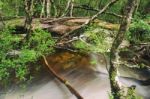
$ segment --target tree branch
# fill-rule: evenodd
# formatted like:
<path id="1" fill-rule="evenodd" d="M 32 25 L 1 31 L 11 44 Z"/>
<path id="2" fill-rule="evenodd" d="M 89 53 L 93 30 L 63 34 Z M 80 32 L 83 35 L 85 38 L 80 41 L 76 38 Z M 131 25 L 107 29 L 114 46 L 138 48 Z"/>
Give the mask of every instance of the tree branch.
<path id="1" fill-rule="evenodd" d="M 43 54 L 42 56 L 43 58 L 45 63 L 49 70 L 52 75 L 56 78 L 68 88 L 70 92 L 76 96 L 77 98 L 78 99 L 85 99 L 71 86 L 69 82 L 57 74 L 48 63 L 48 62 L 45 56 Z"/>
<path id="2" fill-rule="evenodd" d="M 99 12 L 94 15 L 87 21 L 82 25 L 81 26 L 81 27 L 77 29 L 70 32 L 66 33 L 61 37 L 60 38 L 57 42 L 59 42 L 64 38 L 71 34 L 78 34 L 83 33 L 89 24 L 100 15 L 103 13 L 110 7 L 119 0 L 111 0 L 107 5 L 106 3 L 106 7 L 105 5 L 100 11 L 99 9 Z"/>
<path id="3" fill-rule="evenodd" d="M 90 7 L 86 5 L 82 5 L 78 6 L 74 6 L 74 8 L 78 8 L 86 10 L 95 11 L 93 12 L 98 12 L 99 10 L 100 9 L 95 9 L 92 7 Z M 124 16 L 111 12 L 105 12 L 105 14 L 107 14 L 115 16 L 119 18 L 122 18 Z"/>
<path id="4" fill-rule="evenodd" d="M 121 89 L 119 85 L 118 78 L 117 80 L 118 74 L 118 67 L 120 66 L 119 62 L 119 58 L 120 46 L 124 38 L 126 32 L 128 31 L 129 27 L 132 17 L 133 14 L 135 10 L 137 2 L 137 0 L 128 0 L 128 2 L 125 7 L 123 11 L 122 11 L 124 16 L 126 17 L 123 17 L 121 22 L 122 22 L 119 29 L 118 34 L 116 36 L 114 41 L 113 42 L 110 53 L 110 63 L 109 76 L 111 88 L 112 95 L 113 95 L 115 99 L 121 99 L 122 94 Z"/>

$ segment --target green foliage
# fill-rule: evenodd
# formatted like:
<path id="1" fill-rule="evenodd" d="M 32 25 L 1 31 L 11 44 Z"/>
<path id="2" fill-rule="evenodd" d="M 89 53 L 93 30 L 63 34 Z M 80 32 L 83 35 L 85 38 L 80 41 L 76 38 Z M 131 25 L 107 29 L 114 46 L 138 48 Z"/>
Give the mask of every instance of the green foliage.
<path id="1" fill-rule="evenodd" d="M 136 99 L 135 90 L 135 89 L 131 87 L 130 89 L 129 87 L 127 94 L 126 99 Z"/>
<path id="2" fill-rule="evenodd" d="M 125 96 L 122 94 L 121 99 L 143 99 L 141 97 L 136 95 L 135 90 L 135 88 L 131 87 L 130 86 L 127 90 L 127 92 Z M 113 95 L 110 93 L 109 94 L 109 99 L 114 99 Z"/>
<path id="3" fill-rule="evenodd" d="M 20 16 L 24 16 L 25 14 L 24 4 L 24 0 L 1 0 L 0 3 L 0 9 L 2 12 L 4 16 L 9 17 Z M 98 9 L 98 10 L 103 8 L 110 0 L 95 0 L 97 1 L 91 0 L 74 0 L 74 4 L 84 7 L 92 9 Z M 68 0 L 54 0 L 50 8 L 51 12 L 51 16 L 56 17 L 61 16 L 65 10 Z M 120 0 L 117 2 L 112 7 L 108 8 L 107 12 L 110 12 L 115 13 L 121 15 L 122 15 L 122 10 L 124 7 L 127 1 L 128 0 Z M 79 8 L 74 8 L 73 12 L 73 16 L 91 16 L 98 12 L 91 10 L 87 10 Z M 145 15 L 149 13 L 149 0 L 140 0 L 140 4 L 137 11 L 142 17 L 144 12 Z M 35 6 L 34 11 L 34 15 L 35 17 L 39 17 L 42 9 L 42 1 L 44 0 L 35 0 L 34 5 Z M 117 17 L 116 16 L 104 13 L 104 14 L 99 17 L 100 18 L 106 20 L 110 22 L 115 22 L 119 23 L 120 21 L 121 20 Z"/>
<path id="4" fill-rule="evenodd" d="M 143 99 L 141 97 L 136 95 L 135 90 L 136 89 L 132 86 L 130 87 L 129 87 L 127 91 L 127 95 L 123 98 L 127 99 Z"/>
<path id="5" fill-rule="evenodd" d="M 127 33 L 127 39 L 132 42 L 135 43 L 146 42 L 150 42 L 150 27 L 145 21 L 138 19 L 136 20 L 134 20 L 132 24 L 131 23 L 130 28 L 128 32 Z"/>
<path id="6" fill-rule="evenodd" d="M 24 15 L 25 11 L 24 10 L 24 3 L 23 5 L 24 1 L 22 0 L 1 0 L 0 3 L 0 7 L 2 11 L 5 16 L 9 16 Z M 74 3 L 79 5 L 83 5 L 84 7 L 89 6 L 90 8 L 97 9 L 101 9 L 110 1 L 108 0 L 95 0 L 97 1 L 89 0 L 75 0 Z M 51 8 L 51 12 L 52 16 L 56 16 L 55 15 L 54 13 L 56 12 L 56 9 L 58 13 L 56 13 L 61 15 L 64 11 L 66 7 L 68 0 L 55 0 L 52 5 Z M 86 10 L 78 8 L 79 9 L 75 8 L 73 11 L 73 14 L 76 16 L 90 16 L 96 13 L 95 11 L 90 10 Z M 113 6 L 109 9 L 108 10 L 109 12 L 113 12 L 119 14 L 120 14 L 121 10 L 123 7 L 126 1 L 127 0 L 121 0 L 119 1 Z M 34 4 L 35 6 L 34 10 L 34 14 L 36 17 L 39 16 L 42 8 L 42 2 L 40 0 L 36 0 Z M 147 6 L 149 1 L 145 0 L 141 1 L 140 4 L 141 6 L 139 7 L 139 11 L 144 12 L 144 8 Z M 105 15 L 103 16 L 102 17 L 102 18 L 110 21 L 116 20 L 119 19 L 111 15 Z M 108 18 L 104 17 L 106 16 L 110 17 Z M 54 5 L 56 6 L 54 9 Z"/>
<path id="7" fill-rule="evenodd" d="M 113 95 L 110 93 L 109 94 L 109 99 L 114 99 Z"/>
<path id="8" fill-rule="evenodd" d="M 107 42 L 107 32 L 109 32 L 105 30 L 98 26 L 93 25 L 89 27 L 84 34 L 86 38 L 86 40 L 83 39 L 81 40 L 76 41 L 74 44 L 75 47 L 83 51 L 99 52 L 104 53 L 102 52 L 107 52 L 110 48 L 110 44 L 111 43 Z"/>
<path id="9" fill-rule="evenodd" d="M 89 47 L 87 43 L 80 40 L 79 40 L 75 42 L 74 45 L 77 49 L 80 49 L 80 51 L 89 51 Z"/>
<path id="10" fill-rule="evenodd" d="M 27 49 L 23 49 L 20 54 L 19 56 L 19 60 L 20 60 L 24 63 L 35 61 L 37 57 L 37 55 L 36 51 Z"/>
<path id="11" fill-rule="evenodd" d="M 7 80 L 10 74 L 10 72 L 9 72 L 11 69 L 11 65 L 15 66 L 14 65 L 14 63 L 9 59 L 7 59 L 7 52 L 11 50 L 13 48 L 12 44 L 14 41 L 14 40 L 11 35 L 9 30 L 7 29 L 4 31 L 0 32 L 0 50 L 1 48 L 0 53 L 0 80 L 5 80 L 3 79 Z"/>
<path id="12" fill-rule="evenodd" d="M 91 66 L 92 65 L 96 65 L 98 63 L 96 59 L 94 59 L 90 61 Z"/>
<path id="13" fill-rule="evenodd" d="M 15 16 L 19 14 L 19 12 L 22 13 L 23 11 L 19 11 L 20 9 L 24 7 L 23 0 L 13 0 L 13 1 L 12 0 L 2 0 L 0 1 L 0 8 L 2 11 L 4 16 L 11 17 Z M 23 10 L 23 9 L 22 9 Z M 18 11 L 17 10 L 18 10 Z M 19 12 L 18 12 L 19 11 Z"/>
<path id="14" fill-rule="evenodd" d="M 55 43 L 55 42 L 52 38 L 50 34 L 50 33 L 47 32 L 43 30 L 38 29 L 34 31 L 26 47 L 30 49 L 30 48 L 34 50 L 35 51 L 36 51 L 37 56 L 41 56 L 43 53 L 48 54 L 54 51 L 53 48 L 53 47 Z"/>
<path id="15" fill-rule="evenodd" d="M 0 84 L 4 85 L 13 81 L 10 80 L 16 79 L 15 78 L 19 80 L 17 81 L 26 81 L 30 78 L 28 78 L 31 73 L 31 70 L 29 69 L 32 69 L 32 71 L 37 70 L 38 70 L 39 67 L 34 67 L 34 65 L 30 65 L 30 63 L 32 63 L 36 61 L 42 54 L 48 54 L 53 52 L 54 51 L 52 46 L 54 46 L 55 42 L 51 37 L 50 33 L 47 32 L 42 30 L 35 30 L 33 34 L 28 43 L 24 44 L 24 46 L 19 46 L 22 48 L 18 49 L 18 45 L 20 41 L 19 37 L 16 36 L 11 34 L 12 31 L 7 29 L 5 30 L 0 32 L 0 69 L 0 79 L 1 83 Z M 16 53 L 18 54 L 16 55 L 12 55 L 9 53 Z M 16 52 L 15 51 L 13 52 L 13 50 L 16 50 Z"/>
<path id="16" fill-rule="evenodd" d="M 145 19 L 149 19 L 150 21 L 150 14 L 146 15 Z"/>

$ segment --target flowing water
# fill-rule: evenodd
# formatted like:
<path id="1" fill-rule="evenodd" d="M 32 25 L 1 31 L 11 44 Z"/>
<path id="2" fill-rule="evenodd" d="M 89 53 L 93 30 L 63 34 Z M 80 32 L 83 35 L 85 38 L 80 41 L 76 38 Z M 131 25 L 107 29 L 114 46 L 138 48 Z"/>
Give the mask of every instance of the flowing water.
<path id="1" fill-rule="evenodd" d="M 84 98 L 85 99 L 108 99 L 108 98 L 110 91 L 110 87 L 105 61 L 103 56 L 101 55 L 94 54 L 90 55 L 80 54 L 68 52 L 61 52 L 47 57 L 49 64 L 53 67 L 55 71 L 63 77 L 67 79 L 70 83 Z M 40 77 L 39 77 L 30 84 L 26 85 L 26 88 L 18 88 L 18 86 L 14 86 L 11 88 L 5 93 L 6 92 L 1 92 L 0 99 L 76 99 L 76 97 L 70 93 L 66 87 L 46 71 L 44 71 Z M 145 70 L 141 71 L 137 69 L 130 69 L 126 67 L 121 67 L 123 68 L 119 68 L 120 74 L 123 77 L 119 77 L 120 82 L 125 86 L 128 87 L 132 85 L 136 85 L 136 94 L 143 97 L 145 99 L 150 99 L 150 86 L 142 86 L 140 82 L 138 81 L 145 79 L 149 79 L 150 73 L 148 70 Z"/>

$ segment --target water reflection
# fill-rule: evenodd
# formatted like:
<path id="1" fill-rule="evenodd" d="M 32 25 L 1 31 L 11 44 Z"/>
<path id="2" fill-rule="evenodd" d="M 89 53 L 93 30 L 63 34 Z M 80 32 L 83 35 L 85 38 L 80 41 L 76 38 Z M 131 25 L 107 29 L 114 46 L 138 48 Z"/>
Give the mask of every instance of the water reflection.
<path id="1" fill-rule="evenodd" d="M 49 64 L 62 76 L 70 81 L 74 88 L 78 90 L 82 96 L 86 99 L 108 99 L 108 97 L 110 90 L 110 86 L 106 68 L 105 65 L 107 64 L 105 64 L 101 55 L 95 56 L 96 54 L 89 55 L 73 53 L 64 52 L 62 53 L 62 52 L 48 57 Z M 76 97 L 70 93 L 66 87 L 54 78 L 46 71 L 44 71 L 41 76 L 30 84 L 24 89 L 22 89 L 17 87 L 13 87 L 13 91 L 8 91 L 8 93 L 6 94 L 1 95 L 0 99 L 76 99 Z M 134 72 L 132 71 L 126 71 L 124 68 L 122 71 L 126 72 L 128 73 L 124 73 L 125 77 L 119 77 L 121 83 L 127 87 L 132 85 L 136 85 L 136 93 L 146 99 L 150 99 L 150 86 L 142 86 L 140 81 L 133 77 L 135 75 L 130 75 L 132 74 L 127 72 Z M 91 64 L 91 61 L 93 61 L 93 59 L 97 61 L 97 63 L 95 64 Z M 10 90 L 12 90 L 11 87 Z"/>

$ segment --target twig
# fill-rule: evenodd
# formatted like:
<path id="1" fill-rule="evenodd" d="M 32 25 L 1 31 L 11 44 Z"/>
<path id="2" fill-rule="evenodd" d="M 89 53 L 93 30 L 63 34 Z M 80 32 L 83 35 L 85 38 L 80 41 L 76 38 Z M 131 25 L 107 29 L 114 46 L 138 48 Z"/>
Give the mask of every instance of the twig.
<path id="1" fill-rule="evenodd" d="M 50 72 L 50 74 L 51 72 L 54 77 L 55 77 L 69 89 L 69 91 L 77 97 L 77 99 L 85 99 L 71 86 L 69 82 L 57 74 L 48 63 L 46 58 L 43 54 L 42 56 L 43 58 L 45 63 L 48 68 Z"/>

